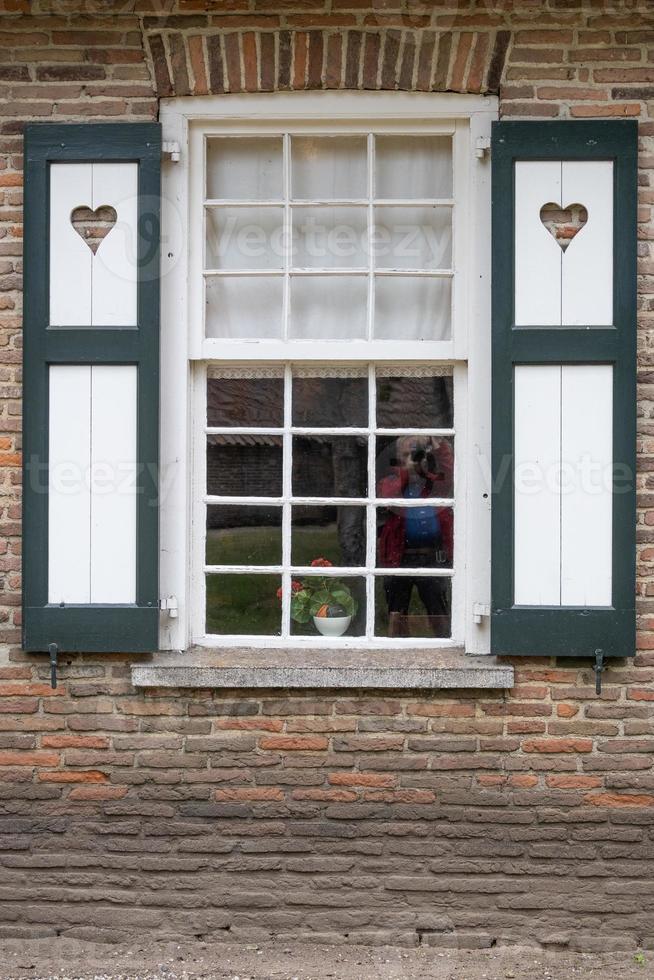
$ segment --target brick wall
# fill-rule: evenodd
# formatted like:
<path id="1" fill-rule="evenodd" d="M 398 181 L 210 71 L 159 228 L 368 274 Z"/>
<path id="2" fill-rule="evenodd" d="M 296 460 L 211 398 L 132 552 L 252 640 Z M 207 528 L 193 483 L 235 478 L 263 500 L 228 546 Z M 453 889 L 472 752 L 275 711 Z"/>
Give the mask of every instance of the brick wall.
<path id="1" fill-rule="evenodd" d="M 560 0 L 443 3 L 349 0 L 127 1 L 111 5 L 73 0 L 0 0 L 0 864 L 0 936 L 62 933 L 114 939 L 145 927 L 153 934 L 257 939 L 268 934 L 472 946 L 527 939 L 552 947 L 651 946 L 654 845 L 654 498 L 651 490 L 654 384 L 652 368 L 653 263 L 650 254 L 654 122 L 654 15 L 645 3 Z M 513 691 L 421 694 L 273 692 L 134 691 L 125 657 L 68 657 L 57 692 L 49 688 L 43 660 L 19 652 L 20 542 L 21 133 L 23 120 L 146 119 L 156 117 L 158 96 L 323 87 L 499 92 L 503 115 L 531 117 L 633 116 L 640 120 L 639 467 L 638 650 L 635 660 L 612 665 L 597 699 L 588 663 L 518 662 Z"/>

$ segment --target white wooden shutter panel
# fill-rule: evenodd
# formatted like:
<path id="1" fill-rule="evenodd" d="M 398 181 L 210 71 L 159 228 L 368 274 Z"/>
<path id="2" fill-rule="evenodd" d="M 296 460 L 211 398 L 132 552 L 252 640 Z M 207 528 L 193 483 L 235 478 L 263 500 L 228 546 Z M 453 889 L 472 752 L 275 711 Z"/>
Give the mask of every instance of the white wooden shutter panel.
<path id="1" fill-rule="evenodd" d="M 493 186 L 493 448 L 491 645 L 496 654 L 629 656 L 635 653 L 636 231 L 637 165 L 637 123 L 622 120 L 594 122 L 503 122 L 494 125 L 492 148 Z"/>

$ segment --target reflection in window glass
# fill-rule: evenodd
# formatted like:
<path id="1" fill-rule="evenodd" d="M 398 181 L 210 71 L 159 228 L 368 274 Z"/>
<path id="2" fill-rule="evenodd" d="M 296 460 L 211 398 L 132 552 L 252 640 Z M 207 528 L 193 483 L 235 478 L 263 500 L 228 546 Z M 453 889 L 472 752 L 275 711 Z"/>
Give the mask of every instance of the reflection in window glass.
<path id="1" fill-rule="evenodd" d="M 376 447 L 377 496 L 383 498 L 400 498 L 411 499 L 435 497 L 450 499 L 453 495 L 454 469 L 454 446 L 452 437 L 439 437 L 407 434 L 395 436 L 378 436 Z"/>
<path id="2" fill-rule="evenodd" d="M 451 581 L 450 577 L 411 575 L 389 575 L 376 578 L 375 593 L 375 635 L 379 637 L 401 638 L 412 637 L 418 638 L 449 637 L 451 633 Z"/>
<path id="3" fill-rule="evenodd" d="M 292 512 L 291 561 L 293 565 L 308 566 L 315 561 L 323 558 L 329 561 L 335 566 L 346 567 L 361 566 L 365 564 L 366 538 L 365 508 L 361 506 L 293 506 Z"/>
<path id="4" fill-rule="evenodd" d="M 396 506 L 377 509 L 377 566 L 383 568 L 452 568 L 453 558 L 453 508 L 430 505 L 426 500 L 425 503 L 410 507 Z"/>
<path id="5" fill-rule="evenodd" d="M 388 376 L 378 373 L 376 386 L 377 424 L 378 428 L 453 428 L 453 376 L 398 377 Z"/>
<path id="6" fill-rule="evenodd" d="M 341 427 L 345 426 L 366 427 L 368 423 L 368 377 L 350 378 L 331 378 L 330 377 L 293 377 L 293 425 L 303 427 Z"/>
<path id="7" fill-rule="evenodd" d="M 281 427 L 283 423 L 284 378 L 225 378 L 220 376 L 220 371 L 209 366 L 207 384 L 207 422 L 208 426 L 271 427 Z"/>
<path id="8" fill-rule="evenodd" d="M 293 441 L 293 473 L 292 482 L 294 495 L 314 497 L 365 497 L 367 487 L 367 442 L 364 437 L 336 436 L 294 436 Z"/>
<path id="9" fill-rule="evenodd" d="M 282 492 L 282 452 L 283 440 L 281 436 L 253 435 L 208 435 L 207 440 L 207 493 L 211 495 L 230 496 L 280 496 Z"/>
<path id="10" fill-rule="evenodd" d="M 206 579 L 206 631 L 213 634 L 260 635 L 279 635 L 281 631 L 281 604 L 277 596 L 277 590 L 281 588 L 281 579 L 279 575 L 257 574 L 207 574 Z"/>
<path id="11" fill-rule="evenodd" d="M 206 563 L 212 565 L 280 565 L 282 560 L 282 507 L 249 506 L 236 504 L 231 506 L 208 505 L 207 510 L 206 549 Z"/>

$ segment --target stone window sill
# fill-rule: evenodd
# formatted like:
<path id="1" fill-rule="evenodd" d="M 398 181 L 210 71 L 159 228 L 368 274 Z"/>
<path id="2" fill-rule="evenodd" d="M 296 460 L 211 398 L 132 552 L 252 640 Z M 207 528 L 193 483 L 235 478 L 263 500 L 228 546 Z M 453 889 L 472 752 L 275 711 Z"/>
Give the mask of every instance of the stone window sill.
<path id="1" fill-rule="evenodd" d="M 467 656 L 462 649 L 398 649 L 388 650 L 332 649 L 327 650 L 208 648 L 194 647 L 183 653 L 158 653 L 148 662 L 132 663 L 132 683 L 137 687 L 212 688 L 324 688 L 423 689 L 427 690 L 465 688 L 508 689 L 514 685 L 514 671 L 512 666 L 499 663 L 494 656 Z"/>

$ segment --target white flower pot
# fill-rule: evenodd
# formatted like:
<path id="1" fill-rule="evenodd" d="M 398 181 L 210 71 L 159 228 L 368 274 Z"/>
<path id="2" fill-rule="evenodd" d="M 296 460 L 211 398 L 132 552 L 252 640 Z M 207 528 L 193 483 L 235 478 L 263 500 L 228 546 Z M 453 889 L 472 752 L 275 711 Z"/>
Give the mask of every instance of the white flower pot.
<path id="1" fill-rule="evenodd" d="M 352 616 L 339 616 L 335 617 L 323 616 L 324 617 L 314 616 L 313 620 L 317 629 L 323 636 L 334 637 L 342 636 L 347 630 L 352 620 Z"/>

